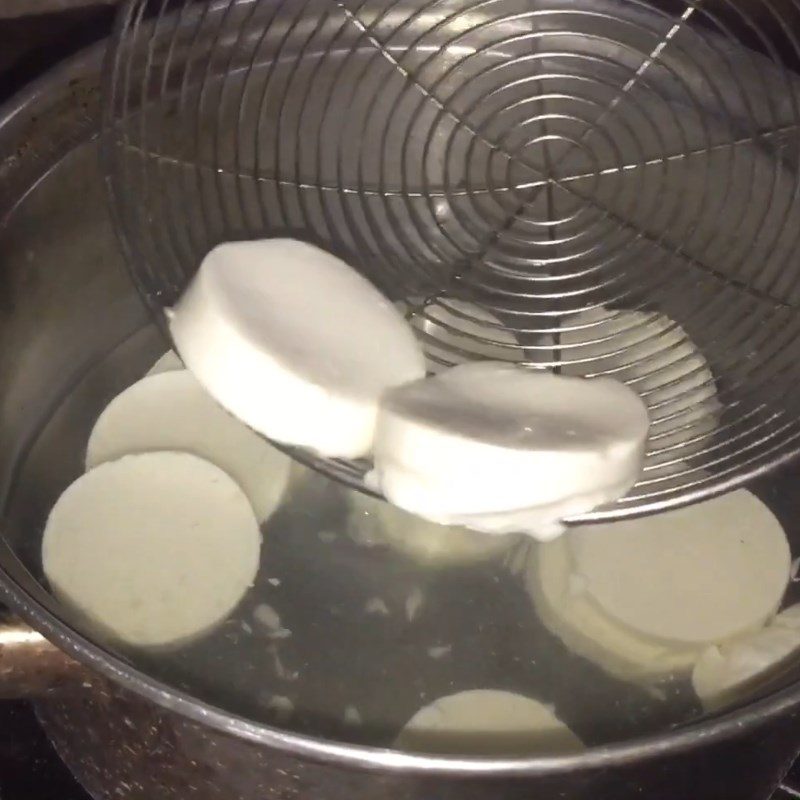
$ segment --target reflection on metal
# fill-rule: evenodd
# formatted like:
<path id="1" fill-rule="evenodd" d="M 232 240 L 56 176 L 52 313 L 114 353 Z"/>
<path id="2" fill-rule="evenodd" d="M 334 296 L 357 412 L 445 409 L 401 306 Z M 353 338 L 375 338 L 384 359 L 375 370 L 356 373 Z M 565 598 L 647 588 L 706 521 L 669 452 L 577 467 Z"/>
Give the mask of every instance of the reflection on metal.
<path id="1" fill-rule="evenodd" d="M 37 697 L 74 687 L 80 682 L 90 682 L 88 671 L 52 644 L 38 632 L 31 629 L 26 624 L 7 615 L 0 614 L 0 699 Z"/>
<path id="2" fill-rule="evenodd" d="M 610 374 L 641 390 L 653 421 L 644 475 L 626 498 L 583 519 L 627 516 L 713 495 L 784 461 L 800 449 L 800 160 L 800 79 L 789 67 L 800 62 L 794 2 L 747 1 L 654 3 L 626 0 L 334 0 L 328 3 L 222 0 L 199 11 L 191 2 L 128 0 L 108 75 L 104 162 L 132 275 L 155 308 L 172 305 L 211 246 L 223 240 L 280 234 L 309 240 L 351 261 L 395 301 L 425 298 L 417 313 L 421 343 L 439 364 L 452 364 L 504 345 L 505 359 L 585 375 Z M 363 488 L 367 464 L 306 456 L 302 459 L 346 484 Z M 711 369 L 700 374 L 682 344 L 688 335 Z M 626 322 L 623 310 L 653 311 Z"/>
<path id="3" fill-rule="evenodd" d="M 46 640 L 41 634 L 34 630 L 26 629 L 5 628 L 0 630 L 0 647 L 29 644 L 36 644 L 41 646 Z"/>

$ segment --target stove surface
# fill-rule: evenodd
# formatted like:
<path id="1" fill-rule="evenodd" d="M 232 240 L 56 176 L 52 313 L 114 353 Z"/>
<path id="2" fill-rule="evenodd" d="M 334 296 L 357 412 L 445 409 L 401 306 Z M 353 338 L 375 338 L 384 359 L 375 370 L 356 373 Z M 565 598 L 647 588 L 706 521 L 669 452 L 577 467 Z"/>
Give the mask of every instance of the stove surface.
<path id="1" fill-rule="evenodd" d="M 24 701 L 0 701 L 0 800 L 92 800 L 78 784 L 56 754 L 36 718 L 31 704 Z"/>

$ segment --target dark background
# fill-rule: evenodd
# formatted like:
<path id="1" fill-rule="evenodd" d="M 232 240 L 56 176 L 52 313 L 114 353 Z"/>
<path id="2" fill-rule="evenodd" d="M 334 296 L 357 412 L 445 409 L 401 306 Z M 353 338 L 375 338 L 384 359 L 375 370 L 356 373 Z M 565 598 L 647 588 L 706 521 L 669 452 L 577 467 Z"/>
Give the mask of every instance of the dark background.
<path id="1" fill-rule="evenodd" d="M 28 14 L 24 16 L 9 16 L 21 5 L 13 0 L 0 0 L 0 104 L 22 86 L 63 58 L 106 35 L 112 26 L 113 8 L 107 3 L 53 13 Z M 64 0 L 51 0 L 49 6 L 71 5 Z M 25 0 L 26 5 L 33 7 L 42 5 L 41 0 Z"/>

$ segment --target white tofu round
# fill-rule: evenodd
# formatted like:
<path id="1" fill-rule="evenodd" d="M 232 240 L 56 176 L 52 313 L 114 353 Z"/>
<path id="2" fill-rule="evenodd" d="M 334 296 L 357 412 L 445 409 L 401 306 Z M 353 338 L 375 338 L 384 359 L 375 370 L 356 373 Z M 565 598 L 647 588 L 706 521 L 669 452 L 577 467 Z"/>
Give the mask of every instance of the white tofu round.
<path id="1" fill-rule="evenodd" d="M 425 376 L 425 359 L 413 332 L 396 308 L 371 283 L 343 261 L 311 245 L 287 238 L 222 244 L 209 252 L 183 296 L 169 314 L 170 329 L 177 349 L 186 366 L 221 405 L 252 428 L 277 442 L 306 447 L 324 456 L 353 458 L 367 455 L 372 447 L 379 398 L 388 388 Z"/>
<path id="2" fill-rule="evenodd" d="M 411 383 L 386 392 L 380 409 L 374 451 L 374 471 L 367 479 L 380 487 L 391 502 L 413 513 L 441 524 L 459 524 L 491 533 L 522 531 L 547 539 L 562 532 L 561 519 L 620 498 L 635 483 L 640 473 L 648 427 L 647 412 L 639 397 L 624 385 L 610 379 L 582 380 L 495 362 L 463 364 L 428 379 Z"/>
<path id="3" fill-rule="evenodd" d="M 406 724 L 395 740 L 395 748 L 428 753 L 470 756 L 518 757 L 539 754 L 559 754 L 576 753 L 585 749 L 580 739 L 543 703 L 519 694 L 498 690 L 479 689 L 465 691 L 440 698 L 419 710 Z"/>
<path id="4" fill-rule="evenodd" d="M 704 651 L 695 665 L 692 675 L 692 685 L 706 710 L 715 710 L 730 703 L 756 689 L 766 681 L 800 651 L 800 604 L 796 604 L 779 613 L 770 624 L 760 630 L 718 646 L 711 646 Z"/>
<path id="5" fill-rule="evenodd" d="M 791 560 L 789 545 L 781 525 L 765 505 L 748 490 L 738 490 L 698 504 L 631 520 L 584 526 L 570 533 L 569 541 L 576 572 L 585 583 L 587 596 L 609 617 L 638 634 L 668 642 L 696 645 L 720 642 L 762 627 L 778 608 L 789 579 Z"/>
<path id="6" fill-rule="evenodd" d="M 648 406 L 651 421 L 650 438 L 653 449 L 663 449 L 683 444 L 678 454 L 683 458 L 703 448 L 705 437 L 716 429 L 721 406 L 717 398 L 714 376 L 705 357 L 681 326 L 665 315 L 659 313 L 621 310 L 614 311 L 601 307 L 570 316 L 565 322 L 565 329 L 559 333 L 563 374 L 572 375 L 608 373 L 629 384 L 643 399 Z"/>
<path id="7" fill-rule="evenodd" d="M 457 299 L 445 298 L 426 307 L 418 313 L 412 315 L 409 320 L 412 327 L 420 332 L 422 343 L 428 357 L 427 364 L 429 371 L 436 372 L 446 369 L 447 364 L 463 363 L 478 359 L 490 359 L 504 361 L 523 361 L 526 356 L 515 334 L 492 313 L 479 305 Z"/>
<path id="8" fill-rule="evenodd" d="M 169 350 L 160 357 L 151 367 L 146 374 L 147 376 L 185 369 L 185 367 L 179 356 L 173 350 Z"/>
<path id="9" fill-rule="evenodd" d="M 62 494 L 49 515 L 42 544 L 43 569 L 54 593 L 89 623 L 118 640 L 132 645 L 157 646 L 183 642 L 203 633 L 227 618 L 254 580 L 259 564 L 261 537 L 250 503 L 237 484 L 218 467 L 187 453 L 159 452 L 128 456 L 100 466 L 79 478 Z"/>
<path id="10" fill-rule="evenodd" d="M 520 540 L 514 536 L 490 536 L 459 526 L 445 526 L 434 523 L 409 513 L 391 504 L 358 492 L 348 492 L 348 534 L 357 542 L 371 546 L 384 545 L 407 556 L 416 562 L 425 566 L 442 567 L 475 563 L 487 560 L 506 552 Z"/>
<path id="11" fill-rule="evenodd" d="M 143 378 L 116 397 L 101 414 L 92 431 L 87 448 L 86 463 L 88 469 L 128 454 L 162 450 L 185 451 L 208 460 L 228 473 L 242 488 L 250 500 L 258 519 L 262 522 L 269 518 L 280 504 L 288 483 L 292 460 L 228 413 L 213 400 L 193 376 L 186 370 L 164 372 Z"/>
<path id="12" fill-rule="evenodd" d="M 586 594 L 585 585 L 575 573 L 568 542 L 570 533 L 553 541 L 544 543 L 536 547 L 524 572 L 524 582 L 541 622 L 573 652 L 591 661 L 608 673 L 620 679 L 640 683 L 652 682 L 672 673 L 689 671 L 702 651 L 702 647 L 682 646 L 640 636 L 603 613 Z M 680 602 L 679 592 L 675 601 Z"/>

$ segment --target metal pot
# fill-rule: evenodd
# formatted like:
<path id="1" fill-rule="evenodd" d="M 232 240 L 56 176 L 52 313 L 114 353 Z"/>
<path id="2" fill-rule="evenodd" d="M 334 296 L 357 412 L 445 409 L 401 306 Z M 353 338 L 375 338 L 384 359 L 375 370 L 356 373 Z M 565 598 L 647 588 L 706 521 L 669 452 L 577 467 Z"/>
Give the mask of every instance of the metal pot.
<path id="1" fill-rule="evenodd" d="M 340 798 L 531 798 L 626 798 L 750 800 L 769 797 L 791 765 L 799 745 L 795 707 L 788 704 L 776 714 L 742 713 L 734 728 L 698 731 L 677 746 L 664 739 L 590 759 L 535 760 L 517 774 L 503 768 L 478 771 L 465 764 L 450 764 L 447 772 L 438 772 L 433 759 L 429 769 L 383 768 L 349 764 L 332 753 L 328 758 L 308 757 L 284 747 L 249 741 L 168 710 L 168 697 L 162 706 L 79 664 L 21 622 L 8 620 L 0 631 L 0 696 L 35 696 L 38 716 L 54 747 L 84 788 L 95 798 L 143 800 L 196 797 L 200 800 L 303 797 Z"/>
<path id="2" fill-rule="evenodd" d="M 0 679 L 6 695 L 37 692 L 40 717 L 67 762 L 95 797 L 162 798 L 429 798 L 476 800 L 483 798 L 660 798 L 671 800 L 751 800 L 768 797 L 800 749 L 800 686 L 793 675 L 783 675 L 783 686 L 735 711 L 679 726 L 650 723 L 637 732 L 610 731 L 609 740 L 577 756 L 503 760 L 458 759 L 405 754 L 380 746 L 382 733 L 349 736 L 336 726 L 308 724 L 289 730 L 252 711 L 235 692 L 251 678 L 230 663 L 218 666 L 222 679 L 213 685 L 202 682 L 211 672 L 171 671 L 82 634 L 68 612 L 46 591 L 38 562 L 42 518 L 60 489 L 80 471 L 86 432 L 97 409 L 164 347 L 126 276 L 106 214 L 102 182 L 96 164 L 102 48 L 95 47 L 64 64 L 0 110 L 0 495 L 5 503 L 0 521 L 0 592 L 9 607 L 55 645 L 18 623 L 0 632 Z M 397 647 L 396 658 L 384 659 L 382 672 L 356 672 L 353 683 L 370 678 L 389 715 L 401 720 L 409 704 L 408 673 L 417 668 L 402 649 L 402 631 L 389 623 L 378 648 Z M 794 475 L 785 473 L 760 487 L 791 531 L 800 534 Z M 477 606 L 468 603 L 493 576 L 486 573 L 432 580 L 425 590 L 435 595 L 443 581 L 473 625 Z M 318 700 L 345 703 L 347 691 L 332 655 L 310 689 Z M 472 664 L 455 664 L 446 680 L 475 681 L 498 668 L 476 652 Z M 376 583 L 374 559 L 348 563 L 358 576 L 342 578 L 342 591 L 359 580 Z M 401 593 L 424 578 L 398 563 L 390 564 L 393 587 Z M 604 679 L 561 653 L 570 673 L 590 688 Z M 314 647 L 336 649 L 338 630 L 333 622 Z M 452 615 L 445 596 L 430 605 Z M 86 408 L 77 387 L 91 395 L 96 405 Z M 561 670 L 560 663 L 536 667 L 551 675 Z M 212 648 L 199 654 L 210 664 L 218 654 Z M 495 630 L 499 642 L 518 634 Z M 334 556 L 321 566 L 334 571 Z"/>

